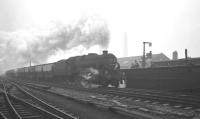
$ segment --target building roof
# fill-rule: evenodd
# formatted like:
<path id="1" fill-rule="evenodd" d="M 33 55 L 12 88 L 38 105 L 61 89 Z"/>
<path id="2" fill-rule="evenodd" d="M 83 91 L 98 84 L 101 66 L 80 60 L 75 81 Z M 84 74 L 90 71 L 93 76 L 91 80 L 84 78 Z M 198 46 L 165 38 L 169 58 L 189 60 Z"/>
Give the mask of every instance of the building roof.
<path id="1" fill-rule="evenodd" d="M 130 68 L 132 63 L 134 63 L 136 60 L 139 64 L 140 65 L 141 65 L 142 57 L 143 56 L 132 56 L 130 57 L 126 57 L 118 58 L 118 62 L 120 63 L 120 67 L 123 69 L 128 68 Z M 170 60 L 167 56 L 162 53 L 158 54 L 152 54 L 152 59 L 153 63 L 155 61 L 169 61 Z"/>
<path id="2" fill-rule="evenodd" d="M 198 57 L 196 58 L 191 58 L 185 59 L 181 59 L 166 61 L 162 61 L 152 62 L 152 67 L 167 67 L 182 66 L 200 66 L 200 58 Z"/>

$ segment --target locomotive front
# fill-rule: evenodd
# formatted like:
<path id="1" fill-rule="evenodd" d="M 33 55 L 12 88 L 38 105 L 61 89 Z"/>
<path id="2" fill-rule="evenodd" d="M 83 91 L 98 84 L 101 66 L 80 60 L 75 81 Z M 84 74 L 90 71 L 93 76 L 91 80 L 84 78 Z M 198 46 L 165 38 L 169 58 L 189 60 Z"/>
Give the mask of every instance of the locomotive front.
<path id="1" fill-rule="evenodd" d="M 78 75 L 82 86 L 87 88 L 103 86 L 104 87 L 106 87 L 110 85 L 113 86 L 118 87 L 119 81 L 119 73 L 117 69 L 119 69 L 119 63 L 117 63 L 117 59 L 114 55 L 107 52 L 108 51 L 103 51 L 103 54 L 101 55 L 93 54 L 89 54 L 80 58 L 76 64 L 77 66 L 76 65 L 77 69 L 79 66 L 79 75 Z"/>

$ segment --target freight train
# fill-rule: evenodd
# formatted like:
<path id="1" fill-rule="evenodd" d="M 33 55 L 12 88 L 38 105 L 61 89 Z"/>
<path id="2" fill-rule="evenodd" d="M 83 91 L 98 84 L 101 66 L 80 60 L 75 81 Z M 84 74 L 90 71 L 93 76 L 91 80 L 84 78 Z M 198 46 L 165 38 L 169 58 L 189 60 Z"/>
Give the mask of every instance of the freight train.
<path id="1" fill-rule="evenodd" d="M 35 80 L 42 81 L 51 81 L 55 82 L 58 81 L 62 81 L 70 85 L 80 86 L 86 88 L 97 87 L 101 86 L 106 87 L 110 85 L 116 87 L 118 87 L 120 80 L 120 74 L 119 70 L 120 66 L 115 56 L 107 51 L 103 51 L 103 55 L 99 55 L 94 53 L 89 53 L 88 55 L 78 56 L 72 57 L 68 59 L 62 60 L 52 63 L 44 64 L 33 66 L 26 67 L 10 70 L 6 72 L 6 76 L 15 79 Z"/>

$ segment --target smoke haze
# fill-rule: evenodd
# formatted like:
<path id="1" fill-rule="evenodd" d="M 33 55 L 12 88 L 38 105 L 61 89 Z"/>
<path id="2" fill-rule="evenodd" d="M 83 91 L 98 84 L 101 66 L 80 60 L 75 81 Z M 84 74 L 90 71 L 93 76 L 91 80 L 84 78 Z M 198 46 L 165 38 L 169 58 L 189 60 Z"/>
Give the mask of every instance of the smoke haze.
<path id="1" fill-rule="evenodd" d="M 96 45 L 103 48 L 107 48 L 109 43 L 109 31 L 107 25 L 103 20 L 95 19 L 91 17 L 84 17 L 76 23 L 72 25 L 67 25 L 57 22 L 51 22 L 49 26 L 45 28 L 41 29 L 34 29 L 24 30 L 12 32 L 0 32 L 0 56 L 1 54 L 0 61 L 0 66 L 1 72 L 5 71 L 5 70 L 24 66 L 28 66 L 31 60 L 32 64 L 37 64 L 46 63 L 49 57 L 56 54 L 59 50 L 65 52 L 69 50 L 73 50 L 73 48 L 82 47 L 88 49 Z"/>

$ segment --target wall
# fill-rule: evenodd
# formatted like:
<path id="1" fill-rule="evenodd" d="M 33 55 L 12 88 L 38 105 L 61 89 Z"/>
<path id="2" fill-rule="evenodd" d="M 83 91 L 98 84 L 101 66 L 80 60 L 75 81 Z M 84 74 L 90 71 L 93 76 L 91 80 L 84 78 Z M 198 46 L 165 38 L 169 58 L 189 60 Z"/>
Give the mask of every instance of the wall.
<path id="1" fill-rule="evenodd" d="M 180 90 L 185 89 L 200 88 L 200 66 L 193 66 L 188 67 L 167 67 L 157 68 L 137 69 L 121 69 L 121 71 L 126 73 L 127 85 L 128 88 L 137 88 L 146 89 L 165 90 Z"/>

